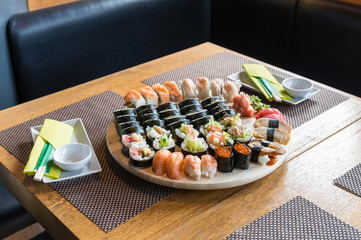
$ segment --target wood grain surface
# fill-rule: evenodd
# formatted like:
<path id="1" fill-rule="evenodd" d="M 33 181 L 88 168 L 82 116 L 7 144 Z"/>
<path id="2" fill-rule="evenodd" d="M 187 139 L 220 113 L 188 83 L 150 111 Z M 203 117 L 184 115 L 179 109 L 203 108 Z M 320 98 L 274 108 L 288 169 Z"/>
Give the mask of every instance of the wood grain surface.
<path id="1" fill-rule="evenodd" d="M 179 190 L 108 233 L 104 232 L 53 189 L 44 184 L 33 181 L 22 173 L 24 165 L 0 146 L 0 180 L 47 231 L 57 239 L 69 239 L 73 238 L 88 239 L 133 239 L 137 238 L 144 239 L 217 239 L 222 238 L 296 196 L 301 195 L 347 223 L 361 230 L 360 217 L 361 198 L 347 192 L 333 185 L 331 181 L 357 164 L 361 158 L 359 147 L 361 140 L 361 100 L 351 95 L 350 99 L 338 105 L 294 130 L 291 141 L 291 149 L 287 158 L 287 162 L 270 175 L 253 183 L 244 186 L 222 190 L 202 191 Z M 226 50 L 211 43 L 206 43 L 195 47 L 98 79 L 1 111 L 0 116 L 0 130 L 10 127 L 59 108 L 107 90 L 112 90 L 124 96 L 130 89 L 137 89 L 144 85 L 140 81 Z"/>

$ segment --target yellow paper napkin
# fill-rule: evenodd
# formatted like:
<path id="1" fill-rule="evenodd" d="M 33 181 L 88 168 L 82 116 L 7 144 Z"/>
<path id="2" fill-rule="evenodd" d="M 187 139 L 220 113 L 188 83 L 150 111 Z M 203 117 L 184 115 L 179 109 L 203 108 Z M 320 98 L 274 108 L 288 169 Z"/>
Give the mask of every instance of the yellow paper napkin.
<path id="1" fill-rule="evenodd" d="M 69 125 L 55 120 L 49 119 L 45 119 L 44 123 L 37 138 L 35 142 L 32 150 L 30 154 L 29 159 L 25 167 L 23 172 L 29 175 L 33 175 L 35 171 L 34 171 L 40 156 L 43 148 L 46 142 L 50 143 L 55 150 L 61 146 L 69 143 L 71 139 L 73 131 L 73 127 Z M 53 179 L 59 178 L 60 173 L 61 171 L 59 167 L 55 165 L 52 161 L 49 161 L 45 175 L 46 176 Z"/>
<path id="2" fill-rule="evenodd" d="M 269 101 L 273 101 L 273 98 L 267 94 L 267 93 L 256 78 L 258 77 L 263 78 L 269 81 L 279 93 L 281 98 L 287 100 L 292 100 L 292 99 L 284 90 L 282 86 L 275 78 L 267 69 L 265 66 L 258 64 L 243 64 L 242 66 L 243 68 L 250 77 L 252 81 L 265 96 Z"/>

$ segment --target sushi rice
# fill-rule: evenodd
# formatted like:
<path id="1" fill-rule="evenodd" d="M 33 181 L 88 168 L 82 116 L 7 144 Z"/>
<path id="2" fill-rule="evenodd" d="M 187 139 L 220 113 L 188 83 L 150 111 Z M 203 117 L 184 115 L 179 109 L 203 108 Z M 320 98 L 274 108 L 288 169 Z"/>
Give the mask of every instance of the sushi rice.
<path id="1" fill-rule="evenodd" d="M 240 142 L 245 143 L 249 142 L 252 138 L 253 136 L 253 132 L 250 128 L 243 126 L 239 126 L 233 125 L 228 131 L 228 132 L 234 140 Z"/>
<path id="2" fill-rule="evenodd" d="M 156 125 L 152 126 L 154 127 L 147 126 L 146 130 L 147 134 L 147 138 L 148 137 L 152 139 L 160 138 L 162 134 L 166 134 L 164 135 L 168 136 L 170 135 L 170 131 Z"/>
<path id="3" fill-rule="evenodd" d="M 153 141 L 153 145 L 154 149 L 158 150 L 163 149 L 167 149 L 171 151 L 171 152 L 174 151 L 175 146 L 175 142 L 173 138 L 172 139 L 172 134 L 168 135 L 170 136 L 166 136 L 165 134 L 162 134 L 160 138 L 157 138 Z"/>

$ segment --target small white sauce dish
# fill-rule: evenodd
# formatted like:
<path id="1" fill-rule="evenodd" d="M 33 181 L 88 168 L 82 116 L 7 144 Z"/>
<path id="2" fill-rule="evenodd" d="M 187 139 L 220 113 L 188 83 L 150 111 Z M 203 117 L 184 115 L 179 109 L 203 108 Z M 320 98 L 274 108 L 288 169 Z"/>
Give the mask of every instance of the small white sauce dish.
<path id="1" fill-rule="evenodd" d="M 53 155 L 54 163 L 60 167 L 62 169 L 68 171 L 74 171 L 82 169 L 89 161 L 91 158 L 92 152 L 89 146 L 79 143 L 75 143 L 73 144 L 67 144 L 62 146 L 57 149 L 56 150 Z"/>
<path id="2" fill-rule="evenodd" d="M 291 77 L 292 78 L 287 78 L 282 81 L 282 84 L 284 89 L 291 97 L 298 98 L 302 98 L 306 96 L 311 90 L 313 88 L 313 84 L 308 80 L 303 78 Z"/>

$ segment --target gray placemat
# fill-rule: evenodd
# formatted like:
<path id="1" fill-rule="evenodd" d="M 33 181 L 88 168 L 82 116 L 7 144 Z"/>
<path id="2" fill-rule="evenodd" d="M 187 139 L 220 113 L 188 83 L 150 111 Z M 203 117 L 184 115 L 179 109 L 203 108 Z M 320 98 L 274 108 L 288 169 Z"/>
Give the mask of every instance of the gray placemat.
<path id="1" fill-rule="evenodd" d="M 361 239 L 361 232 L 332 215 L 311 202 L 299 196 L 282 205 L 276 209 L 268 213 L 239 230 L 231 234 L 224 239 L 250 239 L 254 240 L 263 239 L 275 239 L 279 240 L 283 239 L 287 240 L 292 239 L 315 239 L 336 240 L 345 239 L 352 240 Z"/>
<path id="2" fill-rule="evenodd" d="M 226 81 L 226 77 L 232 74 L 243 70 L 242 64 L 251 63 L 258 63 L 247 58 L 228 52 L 224 52 L 217 54 L 170 71 L 147 79 L 142 82 L 150 86 L 156 83 L 162 83 L 173 80 L 177 82 L 184 78 L 189 78 L 195 80 L 199 77 L 208 77 L 209 79 L 218 78 L 222 78 Z M 309 99 L 297 105 L 296 106 L 271 102 L 271 106 L 279 109 L 284 115 L 288 123 L 295 128 L 317 116 L 340 103 L 348 99 L 348 97 L 320 86 L 316 84 L 314 87 L 320 89 L 320 92 L 316 94 Z M 293 75 L 282 72 L 275 68 L 267 67 L 271 73 L 282 77 L 292 77 Z M 261 94 L 259 94 L 245 88 L 240 89 L 246 93 L 258 95 L 265 103 L 269 104 Z"/>
<path id="3" fill-rule="evenodd" d="M 102 168 L 100 173 L 61 182 L 51 183 L 50 186 L 57 191 L 80 211 L 106 232 L 110 231 L 167 196 L 175 190 L 173 189 L 150 183 L 139 178 L 129 173 L 116 162 L 111 156 L 106 145 L 106 135 L 108 127 L 113 118 L 113 111 L 123 107 L 124 103 L 123 97 L 111 91 L 107 91 L 59 109 L 0 132 L 0 143 L 4 148 L 18 159 L 25 164 L 33 146 L 29 127 L 43 124 L 44 118 L 49 118 L 61 121 L 77 118 L 81 118 Z"/>
<path id="4" fill-rule="evenodd" d="M 360 163 L 350 170 L 343 175 L 339 177 L 334 180 L 334 184 L 361 197 L 361 163 Z"/>

